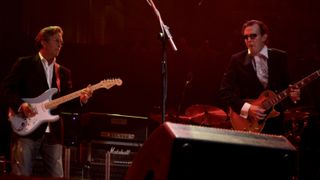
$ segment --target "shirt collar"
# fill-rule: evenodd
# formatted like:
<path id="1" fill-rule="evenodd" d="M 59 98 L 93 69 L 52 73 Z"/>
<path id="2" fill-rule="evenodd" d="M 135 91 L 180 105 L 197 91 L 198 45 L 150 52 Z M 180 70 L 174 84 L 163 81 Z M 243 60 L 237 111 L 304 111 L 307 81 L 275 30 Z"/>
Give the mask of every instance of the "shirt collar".
<path id="1" fill-rule="evenodd" d="M 261 55 L 262 55 L 266 57 L 268 60 L 268 49 L 266 45 L 264 45 L 264 46 L 256 56 Z M 248 53 L 250 56 L 250 52 L 248 48 Z"/>
<path id="2" fill-rule="evenodd" d="M 259 54 L 265 56 L 268 60 L 268 49 L 266 45 L 265 45 L 259 53 Z"/>
<path id="3" fill-rule="evenodd" d="M 44 58 L 40 52 L 38 53 L 40 58 L 40 59 L 44 65 L 45 63 L 46 66 L 50 66 L 54 64 L 55 64 L 56 60 L 56 59 L 55 57 L 51 65 L 48 65 L 48 61 Z"/>

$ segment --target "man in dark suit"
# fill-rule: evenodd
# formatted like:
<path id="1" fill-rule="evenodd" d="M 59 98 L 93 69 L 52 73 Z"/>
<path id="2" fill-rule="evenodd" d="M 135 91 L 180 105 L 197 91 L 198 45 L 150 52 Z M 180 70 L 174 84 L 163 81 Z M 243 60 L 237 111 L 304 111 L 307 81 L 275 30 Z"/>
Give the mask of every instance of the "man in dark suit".
<path id="1" fill-rule="evenodd" d="M 58 26 L 49 26 L 41 30 L 36 37 L 35 42 L 39 52 L 33 56 L 19 58 L 3 82 L 2 87 L 2 92 L 5 98 L 7 104 L 11 111 L 9 116 L 15 117 L 18 115 L 26 119 L 34 117 L 39 113 L 36 108 L 31 105 L 25 98 L 33 98 L 37 97 L 46 91 L 51 88 L 57 88 L 57 93 L 53 95 L 52 99 L 71 93 L 72 85 L 70 70 L 58 64 L 56 59 L 59 54 L 63 44 L 63 30 Z M 32 176 L 33 164 L 37 156 L 41 155 L 45 169 L 49 176 L 58 177 L 63 177 L 62 154 L 61 120 L 53 122 L 43 122 L 35 130 L 25 134 L 14 133 L 12 145 L 12 172 L 17 175 Z M 86 103 L 93 93 L 89 86 L 83 90 L 80 96 L 80 100 L 71 101 L 70 107 L 80 106 Z M 50 113 L 54 114 L 59 113 L 62 109 L 68 107 L 63 105 L 55 109 Z M 18 119 L 11 119 L 12 123 Z M 51 96 L 47 97 L 48 101 Z"/>
<path id="2" fill-rule="evenodd" d="M 242 33 L 247 49 L 232 56 L 226 71 L 223 76 L 218 95 L 224 108 L 228 113 L 230 115 L 233 128 L 241 130 L 254 131 L 275 134 L 282 134 L 284 131 L 282 121 L 282 114 L 274 118 L 269 118 L 265 120 L 269 112 L 265 106 L 254 101 L 248 101 L 248 99 L 253 99 L 258 100 L 259 95 L 264 91 L 268 89 L 276 93 L 277 93 L 289 87 L 289 81 L 287 63 L 287 53 L 281 50 L 273 49 L 267 47 L 268 37 L 268 28 L 263 22 L 256 20 L 250 20 L 243 24 Z M 295 101 L 299 100 L 300 96 L 300 90 L 296 88 L 292 87 L 290 93 L 290 97 Z M 281 112 L 281 107 L 279 106 L 274 107 Z M 273 94 L 265 94 L 266 97 Z"/>

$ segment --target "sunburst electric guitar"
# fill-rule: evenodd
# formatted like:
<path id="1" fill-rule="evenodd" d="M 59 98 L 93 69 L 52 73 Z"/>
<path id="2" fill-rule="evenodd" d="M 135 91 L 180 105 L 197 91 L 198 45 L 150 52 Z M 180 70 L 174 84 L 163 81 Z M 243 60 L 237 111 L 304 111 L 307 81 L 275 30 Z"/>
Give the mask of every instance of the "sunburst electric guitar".
<path id="1" fill-rule="evenodd" d="M 51 115 L 50 111 L 55 108 L 64 103 L 80 96 L 83 89 L 77 91 L 67 95 L 58 98 L 51 101 L 53 95 L 57 92 L 57 88 L 50 88 L 39 96 L 35 98 L 24 98 L 23 100 L 31 105 L 32 109 L 37 113 L 34 117 L 27 118 L 20 113 L 16 114 L 10 108 L 8 113 L 9 117 L 9 120 L 11 124 L 13 131 L 18 134 L 23 136 L 27 135 L 31 133 L 39 127 L 42 123 L 49 122 L 53 122 L 59 120 L 59 115 Z M 122 79 L 107 79 L 100 82 L 90 87 L 91 90 L 94 91 L 98 89 L 103 88 L 109 89 L 115 85 L 120 86 L 122 85 Z"/>
<path id="2" fill-rule="evenodd" d="M 269 90 L 262 92 L 258 98 L 254 100 L 246 100 L 251 104 L 259 106 L 263 108 L 268 112 L 266 118 L 262 120 L 256 120 L 248 118 L 248 119 L 242 117 L 235 112 L 234 112 L 231 107 L 230 110 L 229 114 L 231 122 L 233 129 L 247 131 L 257 132 L 261 132 L 263 129 L 267 120 L 274 117 L 278 116 L 280 113 L 275 110 L 274 106 L 279 103 L 287 97 L 289 96 L 290 88 L 288 88 L 284 90 L 277 94 Z M 301 88 L 320 77 L 320 70 L 318 70 L 299 81 L 292 86 L 294 86 L 300 89 Z"/>

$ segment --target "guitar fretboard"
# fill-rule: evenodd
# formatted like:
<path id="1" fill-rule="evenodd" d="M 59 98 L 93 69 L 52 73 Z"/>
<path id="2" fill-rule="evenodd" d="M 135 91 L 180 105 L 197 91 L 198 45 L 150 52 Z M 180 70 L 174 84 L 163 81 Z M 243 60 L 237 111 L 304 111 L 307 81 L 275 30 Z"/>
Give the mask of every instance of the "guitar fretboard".
<path id="1" fill-rule="evenodd" d="M 76 91 L 72 93 L 61 97 L 53 100 L 45 104 L 45 108 L 50 109 L 54 108 L 66 102 L 74 99 L 80 96 L 81 95 L 81 91 L 85 89 L 81 89 L 81 90 Z M 91 88 L 93 91 L 98 89 L 101 88 L 102 88 L 101 83 L 98 83 L 92 86 L 91 87 Z"/>
<path id="2" fill-rule="evenodd" d="M 287 97 L 288 97 L 290 92 L 290 88 L 287 88 L 279 93 L 279 94 L 275 96 L 270 98 L 264 102 L 263 102 L 262 106 L 266 109 L 270 109 L 271 108 L 275 105 L 279 103 Z M 318 70 L 314 72 L 301 80 L 295 83 L 293 86 L 299 88 L 299 89 L 302 88 L 311 82 L 315 80 L 320 77 L 320 70 Z"/>
<path id="3" fill-rule="evenodd" d="M 51 109 L 55 108 L 61 104 L 65 103 L 66 102 L 74 99 L 80 96 L 82 91 L 86 89 L 82 89 L 77 91 L 76 91 L 72 93 L 61 97 L 53 100 L 49 102 L 45 103 L 44 107 L 47 109 Z M 108 89 L 114 86 L 115 85 L 120 85 L 122 84 L 122 80 L 120 79 L 114 79 L 110 80 L 104 80 L 94 85 L 90 86 L 90 89 L 93 91 L 98 90 L 96 89 L 104 88 Z"/>

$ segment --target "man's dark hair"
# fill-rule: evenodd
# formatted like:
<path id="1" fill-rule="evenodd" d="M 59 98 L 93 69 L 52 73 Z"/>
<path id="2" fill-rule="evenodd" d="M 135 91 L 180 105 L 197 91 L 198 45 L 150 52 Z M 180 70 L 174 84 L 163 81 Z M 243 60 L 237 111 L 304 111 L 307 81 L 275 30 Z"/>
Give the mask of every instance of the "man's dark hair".
<path id="1" fill-rule="evenodd" d="M 246 27 L 251 26 L 255 24 L 257 24 L 259 27 L 261 35 L 268 34 L 269 34 L 269 30 L 265 23 L 261 22 L 263 21 L 255 20 L 250 20 L 246 22 L 245 22 L 242 27 L 242 34 L 243 34 Z"/>

